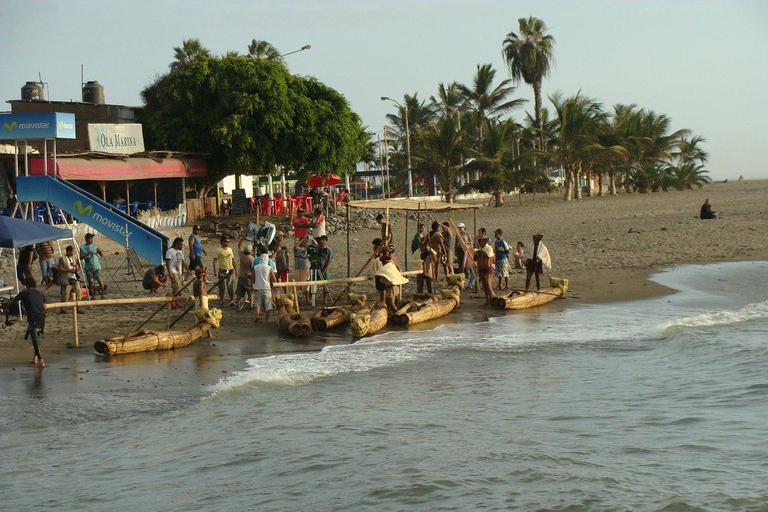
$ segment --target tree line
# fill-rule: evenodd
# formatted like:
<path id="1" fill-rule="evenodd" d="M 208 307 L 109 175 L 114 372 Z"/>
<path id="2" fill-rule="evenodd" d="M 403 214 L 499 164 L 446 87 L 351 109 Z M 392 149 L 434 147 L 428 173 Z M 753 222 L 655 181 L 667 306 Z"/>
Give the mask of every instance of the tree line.
<path id="1" fill-rule="evenodd" d="M 597 99 L 580 92 L 570 96 L 558 92 L 547 97 L 548 105 L 544 107 L 541 96 L 543 80 L 549 76 L 553 64 L 555 40 L 542 20 L 531 17 L 518 19 L 518 30 L 509 32 L 503 42 L 501 51 L 512 79 L 496 80 L 496 71 L 491 64 L 478 65 L 471 84 L 439 84 L 435 95 L 423 100 L 417 94 L 406 94 L 396 112 L 387 115 L 387 129 L 396 136 L 389 153 L 396 180 L 405 181 L 406 111 L 409 130 L 414 173 L 433 173 L 444 199 L 450 203 L 457 193 L 474 190 L 494 194 L 497 206 L 503 205 L 505 192 L 518 188 L 535 193 L 553 190 L 552 171 L 561 170 L 565 201 L 603 193 L 604 189 L 614 196 L 620 187 L 629 192 L 651 192 L 698 187 L 711 181 L 705 167 L 709 154 L 701 147 L 706 140 L 686 129 L 672 131 L 670 117 L 634 104 L 618 104 L 607 110 Z M 534 93 L 533 114 L 527 113 L 519 122 L 511 115 L 527 102 L 512 95 L 520 81 L 530 85 Z M 597 182 L 597 193 L 592 182 Z"/>
<path id="2" fill-rule="evenodd" d="M 209 173 L 197 191 L 202 196 L 225 176 L 232 174 L 273 174 L 279 166 L 295 171 L 302 177 L 312 174 L 351 173 L 369 146 L 369 137 L 358 116 L 340 93 L 315 79 L 291 74 L 280 52 L 268 42 L 253 39 L 245 55 L 231 52 L 216 57 L 196 39 L 189 39 L 174 49 L 175 55 L 168 72 L 157 77 L 141 93 L 145 108 L 141 118 L 150 148 L 202 153 L 209 165 Z"/>

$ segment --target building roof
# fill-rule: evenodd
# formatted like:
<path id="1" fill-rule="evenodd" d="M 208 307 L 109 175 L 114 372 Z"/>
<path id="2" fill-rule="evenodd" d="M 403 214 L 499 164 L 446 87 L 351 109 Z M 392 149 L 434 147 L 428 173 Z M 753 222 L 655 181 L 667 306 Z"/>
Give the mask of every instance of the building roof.
<path id="1" fill-rule="evenodd" d="M 376 200 L 367 200 L 351 201 L 348 206 L 352 207 L 378 210 L 385 211 L 388 207 L 392 210 L 424 211 L 441 212 L 478 209 L 486 206 L 483 204 L 447 203 L 429 200 L 409 199 L 394 199 L 390 200 L 382 199 Z"/>
<path id="2" fill-rule="evenodd" d="M 126 158 L 122 159 L 112 158 L 89 159 L 83 158 L 60 158 L 56 159 L 56 170 L 55 175 L 66 180 L 115 181 L 168 178 L 180 178 L 201 177 L 207 175 L 207 167 L 204 161 L 197 159 L 183 159 L 175 158 L 163 159 L 141 158 Z M 35 176 L 44 175 L 45 170 L 44 158 L 29 158 L 30 175 Z M 48 175 L 54 176 L 54 160 L 49 157 L 47 165 Z"/>

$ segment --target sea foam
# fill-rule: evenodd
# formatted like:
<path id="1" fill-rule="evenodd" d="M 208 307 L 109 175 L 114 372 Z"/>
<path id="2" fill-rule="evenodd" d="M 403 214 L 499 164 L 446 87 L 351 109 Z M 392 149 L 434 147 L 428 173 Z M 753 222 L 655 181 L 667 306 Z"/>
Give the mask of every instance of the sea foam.
<path id="1" fill-rule="evenodd" d="M 749 304 L 738 310 L 727 310 L 701 314 L 684 318 L 668 323 L 663 326 L 665 330 L 670 328 L 683 327 L 693 328 L 732 324 L 750 321 L 768 317 L 768 301 Z"/>

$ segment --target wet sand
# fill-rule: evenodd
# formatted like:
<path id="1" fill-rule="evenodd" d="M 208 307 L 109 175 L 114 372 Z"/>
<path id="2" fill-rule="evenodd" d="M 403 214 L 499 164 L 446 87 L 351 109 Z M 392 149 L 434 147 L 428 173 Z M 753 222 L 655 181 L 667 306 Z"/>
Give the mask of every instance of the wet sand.
<path id="1" fill-rule="evenodd" d="M 566 307 L 570 304 L 641 299 L 673 291 L 646 279 L 652 272 L 679 264 L 768 259 L 768 180 L 711 184 L 702 190 L 590 198 L 566 204 L 558 197 L 524 195 L 522 204 L 513 196 L 503 208 L 483 208 L 477 212 L 477 224 L 491 231 L 500 226 L 511 244 L 520 239 L 529 244 L 532 232 L 542 231 L 553 260 L 553 270 L 548 275 L 569 278 L 571 286 L 566 298 L 541 308 Z M 42 348 L 48 367 L 41 371 L 31 368 L 31 344 L 23 339 L 24 323 L 17 321 L 13 327 L 0 331 L 0 376 L 8 390 L 15 385 L 27 386 L 38 375 L 44 375 L 48 386 L 63 388 L 91 383 L 101 389 L 138 387 L 146 389 L 197 388 L 216 382 L 224 374 L 242 368 L 248 357 L 300 351 L 320 350 L 324 345 L 352 342 L 348 328 L 319 335 L 304 343 L 279 335 L 275 324 L 254 325 L 252 312 L 224 308 L 224 321 L 214 340 L 203 339 L 182 350 L 126 355 L 108 359 L 95 353 L 93 343 L 102 337 L 120 334 L 138 325 L 157 305 L 91 307 L 79 317 L 81 349 L 67 348 L 72 340 L 72 314 L 49 313 Z M 481 309 L 482 299 L 474 293 L 464 293 L 460 313 L 439 320 L 434 326 L 449 321 L 478 321 L 488 315 L 513 314 Z M 115 280 L 106 278 L 111 298 L 145 295 L 139 280 L 127 279 L 123 268 L 115 273 Z M 379 235 L 375 228 L 352 234 L 352 274 L 366 261 L 370 240 Z M 345 234 L 330 235 L 330 245 L 336 254 L 331 277 L 346 277 Z M 111 274 L 125 256 L 118 245 L 99 237 L 96 241 L 105 253 L 104 268 Z M 717 221 L 699 221 L 698 210 L 706 197 L 712 198 L 714 209 L 723 213 Z M 401 263 L 405 230 L 402 217 L 391 223 Z M 4 250 L 0 272 L 6 283 L 14 281 L 9 257 Z M 218 245 L 218 236 L 208 231 L 204 239 L 209 256 Z M 454 215 L 454 220 L 473 228 L 472 213 Z M 353 291 L 376 295 L 370 283 L 354 284 Z M 189 228 L 166 231 L 167 236 L 188 238 Z M 162 330 L 166 320 L 162 313 L 147 328 Z M 510 286 L 523 286 L 523 274 L 515 274 Z M 178 325 L 183 328 L 193 324 L 190 314 Z M 405 289 L 404 294 L 415 292 L 415 279 Z M 52 300 L 58 300 L 58 286 L 50 289 Z M 432 322 L 414 327 L 419 330 L 432 329 Z M 418 260 L 411 258 L 408 268 L 415 269 Z M 415 223 L 409 223 L 409 238 L 413 236 Z M 447 216 L 437 215 L 436 220 L 447 220 Z M 342 287 L 332 287 L 335 295 Z"/>

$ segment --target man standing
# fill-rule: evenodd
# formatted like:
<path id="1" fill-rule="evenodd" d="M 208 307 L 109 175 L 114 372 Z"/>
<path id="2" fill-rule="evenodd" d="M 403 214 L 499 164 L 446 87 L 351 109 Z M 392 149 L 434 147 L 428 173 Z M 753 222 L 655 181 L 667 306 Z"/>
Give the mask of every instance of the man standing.
<path id="1" fill-rule="evenodd" d="M 81 256 L 84 261 L 84 267 L 88 289 L 91 298 L 95 296 L 94 286 L 94 282 L 97 282 L 99 286 L 99 296 L 104 300 L 104 286 L 100 276 L 101 267 L 100 262 L 100 257 L 103 257 L 103 253 L 94 242 L 94 235 L 88 232 L 85 236 L 85 244 L 80 247 Z"/>
<path id="2" fill-rule="evenodd" d="M 165 259 L 168 270 L 169 279 L 171 282 L 171 290 L 174 297 L 178 295 L 182 286 L 181 281 L 181 277 L 186 266 L 183 257 L 183 239 L 180 237 L 176 237 L 173 242 L 172 246 L 166 251 Z M 180 304 L 174 299 L 171 304 L 175 307 L 180 307 Z"/>
<path id="3" fill-rule="evenodd" d="M 443 266 L 445 276 L 452 275 L 454 271 L 453 263 L 454 259 L 454 249 L 455 241 L 451 231 L 450 223 L 446 221 L 441 224 L 441 226 L 446 256 L 446 260 Z"/>
<path id="4" fill-rule="evenodd" d="M 46 291 L 53 283 L 53 268 L 55 263 L 53 242 L 48 241 L 36 244 L 35 249 L 38 254 L 42 279 L 40 285 L 46 285 Z"/>
<path id="5" fill-rule="evenodd" d="M 541 290 L 540 283 L 540 277 L 543 272 L 544 267 L 551 270 L 551 260 L 548 249 L 541 241 L 544 238 L 542 234 L 538 233 L 533 235 L 534 245 L 525 261 L 526 275 L 526 281 L 525 290 L 528 291 L 532 277 L 535 275 L 537 290 Z"/>
<path id="6" fill-rule="evenodd" d="M 258 263 L 253 267 L 252 280 L 252 288 L 254 292 L 255 318 L 254 323 L 259 323 L 262 321 L 260 317 L 262 309 L 264 310 L 264 323 L 268 322 L 270 311 L 274 309 L 274 304 L 271 291 L 272 284 L 276 279 L 275 273 L 268 264 L 269 258 L 267 254 L 263 254 L 259 256 Z"/>
<path id="7" fill-rule="evenodd" d="M 378 214 L 376 218 L 376 222 L 380 225 L 381 229 L 381 239 L 386 243 L 388 238 L 390 234 L 389 227 L 386 219 L 383 214 Z"/>
<path id="8" fill-rule="evenodd" d="M 288 282 L 288 278 L 290 265 L 290 258 L 284 240 L 284 236 L 282 232 L 278 232 L 274 244 L 274 251 L 273 251 L 275 260 L 277 277 L 282 282 Z"/>
<path id="9" fill-rule="evenodd" d="M 442 263 L 447 260 L 447 252 L 445 246 L 443 237 L 440 231 L 440 224 L 434 220 L 431 226 L 432 230 L 429 235 L 429 245 L 436 255 L 437 261 L 438 263 Z M 432 275 L 433 281 L 438 282 L 438 271 L 439 265 L 435 264 L 432 268 Z"/>
<path id="10" fill-rule="evenodd" d="M 31 245 L 27 245 L 22 248 L 19 253 L 19 259 L 17 263 L 17 277 L 20 283 L 26 282 L 26 277 L 32 277 L 32 265 L 34 261 L 38 256 L 33 246 Z"/>
<path id="11" fill-rule="evenodd" d="M 457 260 L 459 271 L 465 274 L 467 278 L 467 289 L 475 287 L 475 275 L 472 271 L 473 263 L 473 250 L 472 252 L 473 243 L 472 236 L 467 231 L 464 223 L 457 224 L 458 234 L 455 246 Z"/>
<path id="12" fill-rule="evenodd" d="M 321 274 L 321 279 L 326 280 L 330 279 L 329 268 L 333 259 L 333 251 L 328 246 L 328 237 L 324 235 L 319 238 L 319 244 L 320 246 L 318 251 Z M 323 300 L 325 304 L 328 299 L 329 291 L 327 286 L 323 284 Z"/>
<path id="13" fill-rule="evenodd" d="M 26 289 L 22 291 L 5 305 L 5 310 L 10 311 L 13 306 L 20 302 L 23 304 L 27 317 L 27 328 L 24 339 L 31 338 L 34 350 L 34 356 L 32 362 L 34 366 L 44 367 L 45 363 L 42 357 L 39 346 L 39 335 L 44 331 L 46 314 L 44 309 L 44 305 L 47 301 L 46 295 L 36 289 L 36 283 L 35 279 L 28 276 L 24 283 Z"/>
<path id="14" fill-rule="evenodd" d="M 189 245 L 189 257 L 190 262 L 188 268 L 188 272 L 193 272 L 197 268 L 205 268 L 202 259 L 203 255 L 208 256 L 202 244 L 200 236 L 201 226 L 194 224 L 192 233 L 189 237 L 188 243 Z"/>
<path id="15" fill-rule="evenodd" d="M 220 241 L 221 246 L 214 252 L 213 266 L 213 270 L 219 281 L 218 288 L 220 300 L 223 306 L 225 300 L 224 297 L 225 289 L 229 297 L 231 306 L 236 306 L 234 299 L 234 275 L 236 271 L 236 266 L 233 252 L 229 245 L 230 240 L 228 236 L 224 235 Z M 217 262 L 218 264 L 218 272 L 217 269 Z"/>
<path id="16" fill-rule="evenodd" d="M 484 305 L 489 306 L 494 294 L 492 288 L 493 270 L 495 258 L 493 249 L 488 244 L 488 240 L 487 236 L 479 236 L 478 241 L 479 249 L 475 251 L 474 256 L 476 263 L 478 278 L 482 285 L 485 299 Z"/>
<path id="17" fill-rule="evenodd" d="M 243 306 L 248 307 L 253 295 L 253 290 L 252 286 L 253 278 L 252 274 L 253 272 L 254 257 L 252 254 L 252 247 L 250 243 L 244 243 L 245 239 L 241 238 L 238 244 L 240 269 L 238 275 L 238 279 L 236 289 L 236 304 L 240 310 Z M 246 302 L 241 303 L 244 296 Z"/>
<path id="18" fill-rule="evenodd" d="M 75 255 L 75 247 L 71 246 L 67 246 L 65 255 L 60 258 L 59 263 L 59 277 L 61 289 L 61 302 L 66 302 L 70 300 L 79 300 L 76 294 L 80 293 L 79 279 L 77 274 L 80 269 L 80 264 Z M 66 313 L 65 308 L 60 308 L 60 314 Z M 78 307 L 78 313 L 82 312 Z"/>
<path id="19" fill-rule="evenodd" d="M 298 241 L 294 247 L 294 280 L 297 282 L 308 281 L 309 277 L 309 273 L 311 266 L 308 254 L 307 247 L 310 237 L 306 236 Z M 305 294 L 305 299 L 307 304 L 311 304 L 309 287 L 303 287 Z"/>
<path id="20" fill-rule="evenodd" d="M 495 268 L 498 279 L 498 290 L 507 290 L 509 286 L 508 256 L 510 251 L 509 246 L 502 236 L 502 231 L 499 227 L 494 233 L 495 241 L 494 240 L 495 263 Z M 502 277 L 504 281 L 504 286 L 502 289 Z"/>
<path id="21" fill-rule="evenodd" d="M 326 219 L 322 212 L 321 208 L 315 208 L 313 218 L 311 219 L 312 235 L 315 239 L 315 240 L 319 242 L 319 238 L 326 235 Z"/>
<path id="22" fill-rule="evenodd" d="M 292 226 L 294 231 L 294 237 L 297 242 L 305 237 L 308 233 L 307 229 L 311 227 L 309 219 L 304 216 L 305 210 L 302 208 L 298 208 L 296 215 L 291 221 Z"/>

